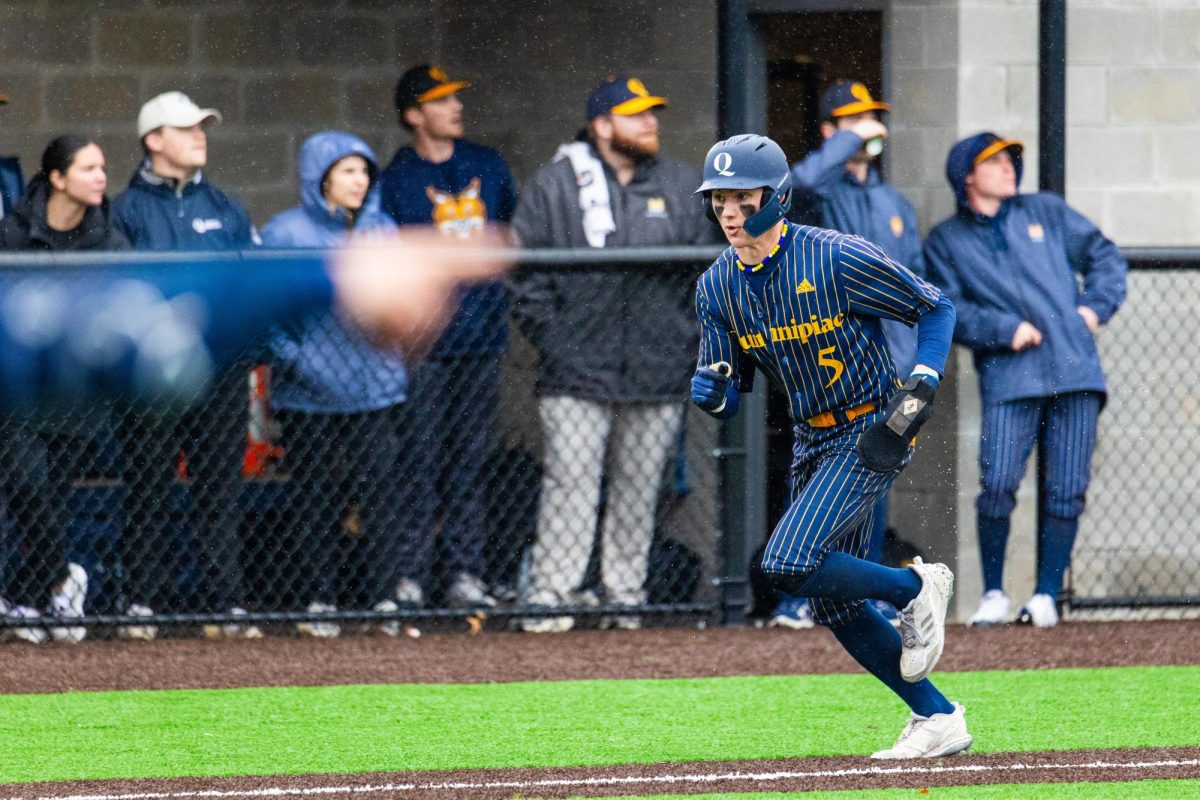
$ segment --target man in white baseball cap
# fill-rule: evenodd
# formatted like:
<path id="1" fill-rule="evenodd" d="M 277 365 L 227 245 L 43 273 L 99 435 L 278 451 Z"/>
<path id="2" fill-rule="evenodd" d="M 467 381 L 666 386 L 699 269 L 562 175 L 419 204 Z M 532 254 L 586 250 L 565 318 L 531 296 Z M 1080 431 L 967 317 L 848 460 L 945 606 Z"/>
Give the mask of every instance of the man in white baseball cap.
<path id="1" fill-rule="evenodd" d="M 236 499 L 239 494 L 245 434 L 247 364 L 237 363 L 216 374 L 207 404 L 186 411 L 181 418 L 173 413 L 144 414 L 121 428 L 125 452 L 137 454 L 128 467 L 139 489 L 128 494 L 125 506 L 124 557 L 128 579 L 124 590 L 130 615 L 143 615 L 172 600 L 167 587 L 177 566 L 163 567 L 164 553 L 172 553 L 169 497 L 174 485 L 176 457 L 181 449 L 187 454 L 192 504 L 187 523 L 202 563 L 196 601 L 204 611 L 240 612 L 245 591 L 240 545 L 236 537 L 242 517 Z M 260 242 L 245 208 L 206 180 L 208 125 L 222 120 L 218 110 L 200 107 L 182 92 L 172 91 L 151 98 L 140 110 L 136 126 L 146 156 L 124 192 L 112 202 L 118 221 L 136 250 L 219 251 L 250 249 Z M 253 637 L 262 634 L 254 625 L 217 627 L 224 635 Z M 150 639 L 152 626 L 126 628 L 126 635 Z"/>

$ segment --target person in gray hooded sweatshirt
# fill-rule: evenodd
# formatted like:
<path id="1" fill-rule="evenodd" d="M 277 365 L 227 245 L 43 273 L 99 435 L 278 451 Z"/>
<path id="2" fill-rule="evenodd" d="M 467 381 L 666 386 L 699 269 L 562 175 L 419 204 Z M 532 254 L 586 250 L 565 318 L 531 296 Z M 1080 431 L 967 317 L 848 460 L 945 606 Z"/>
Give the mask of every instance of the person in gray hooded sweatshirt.
<path id="1" fill-rule="evenodd" d="M 376 349 L 359 329 L 328 311 L 282 327 L 272 339 L 272 404 L 282 431 L 294 497 L 290 522 L 274 545 L 280 550 L 268 562 L 283 565 L 290 579 L 281 579 L 283 597 L 314 612 L 333 611 L 339 594 L 374 604 L 375 610 L 396 612 L 395 585 L 418 561 L 413 540 L 422 528 L 413 525 L 401 530 L 399 510 L 416 505 L 401 496 L 399 432 L 408 388 L 408 375 L 399 354 Z M 332 131 L 312 135 L 300 151 L 301 205 L 277 215 L 261 231 L 266 248 L 333 248 L 353 232 L 395 229 L 394 223 L 381 212 L 375 155 L 362 140 L 348 133 Z M 336 636 L 340 630 L 334 622 L 301 623 L 300 633 L 322 637 Z M 378 630 L 396 636 L 400 626 L 388 621 Z M 357 533 L 352 548 L 342 531 Z"/>

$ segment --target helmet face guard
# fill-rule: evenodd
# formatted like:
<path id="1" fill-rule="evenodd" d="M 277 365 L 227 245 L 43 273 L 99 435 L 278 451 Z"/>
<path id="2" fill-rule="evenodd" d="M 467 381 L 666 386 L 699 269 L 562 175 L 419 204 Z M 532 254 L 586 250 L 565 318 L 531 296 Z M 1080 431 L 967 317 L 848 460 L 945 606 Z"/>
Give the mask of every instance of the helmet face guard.
<path id="1" fill-rule="evenodd" d="M 715 223 L 720 224 L 711 202 L 711 192 L 718 189 L 739 190 L 762 188 L 763 193 L 759 209 L 744 221 L 743 229 L 751 237 L 761 236 L 783 219 L 790 206 L 792 197 L 790 168 L 781 148 L 769 138 L 760 135 L 744 134 L 718 143 L 711 148 L 706 158 L 702 185 L 695 192 L 701 196 L 706 216 Z"/>

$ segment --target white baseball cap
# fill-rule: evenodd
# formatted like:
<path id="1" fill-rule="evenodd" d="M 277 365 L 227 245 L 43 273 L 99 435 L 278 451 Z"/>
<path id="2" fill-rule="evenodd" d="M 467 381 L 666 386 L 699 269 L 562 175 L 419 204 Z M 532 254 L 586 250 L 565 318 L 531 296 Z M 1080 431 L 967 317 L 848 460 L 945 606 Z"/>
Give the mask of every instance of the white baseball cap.
<path id="1" fill-rule="evenodd" d="M 177 91 L 171 91 L 159 95 L 146 102 L 141 108 L 138 117 L 138 136 L 143 139 L 148 133 L 164 126 L 187 128 L 209 119 L 214 119 L 218 122 L 222 122 L 222 116 L 216 109 L 201 109 L 184 93 Z"/>

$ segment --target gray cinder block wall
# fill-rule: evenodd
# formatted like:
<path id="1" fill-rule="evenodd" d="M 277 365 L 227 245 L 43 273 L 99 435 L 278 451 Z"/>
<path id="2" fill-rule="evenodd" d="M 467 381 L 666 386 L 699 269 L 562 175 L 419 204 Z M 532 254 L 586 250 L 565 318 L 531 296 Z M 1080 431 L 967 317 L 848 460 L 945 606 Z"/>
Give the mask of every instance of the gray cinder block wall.
<path id="1" fill-rule="evenodd" d="M 463 96 L 469 135 L 504 152 L 519 179 L 527 176 L 581 127 L 586 92 L 609 74 L 627 69 L 673 103 L 662 119 L 665 151 L 678 157 L 699 160 L 715 134 L 715 4 L 709 0 L 681 0 L 662 6 L 631 0 L 531 0 L 522 3 L 370 0 L 103 0 L 4 0 L 0 5 L 0 86 L 12 99 L 0 112 L 0 152 L 17 152 L 30 172 L 50 138 L 74 130 L 95 135 L 106 153 L 113 193 L 124 185 L 141 157 L 134 124 L 140 103 L 162 90 L 182 89 L 202 105 L 218 108 L 226 118 L 209 139 L 212 179 L 245 201 L 258 225 L 298 201 L 295 154 L 306 135 L 339 127 L 364 136 L 385 163 L 407 138 L 398 128 L 391 100 L 394 83 L 406 66 L 425 60 L 441 64 L 453 76 L 475 83 Z"/>

